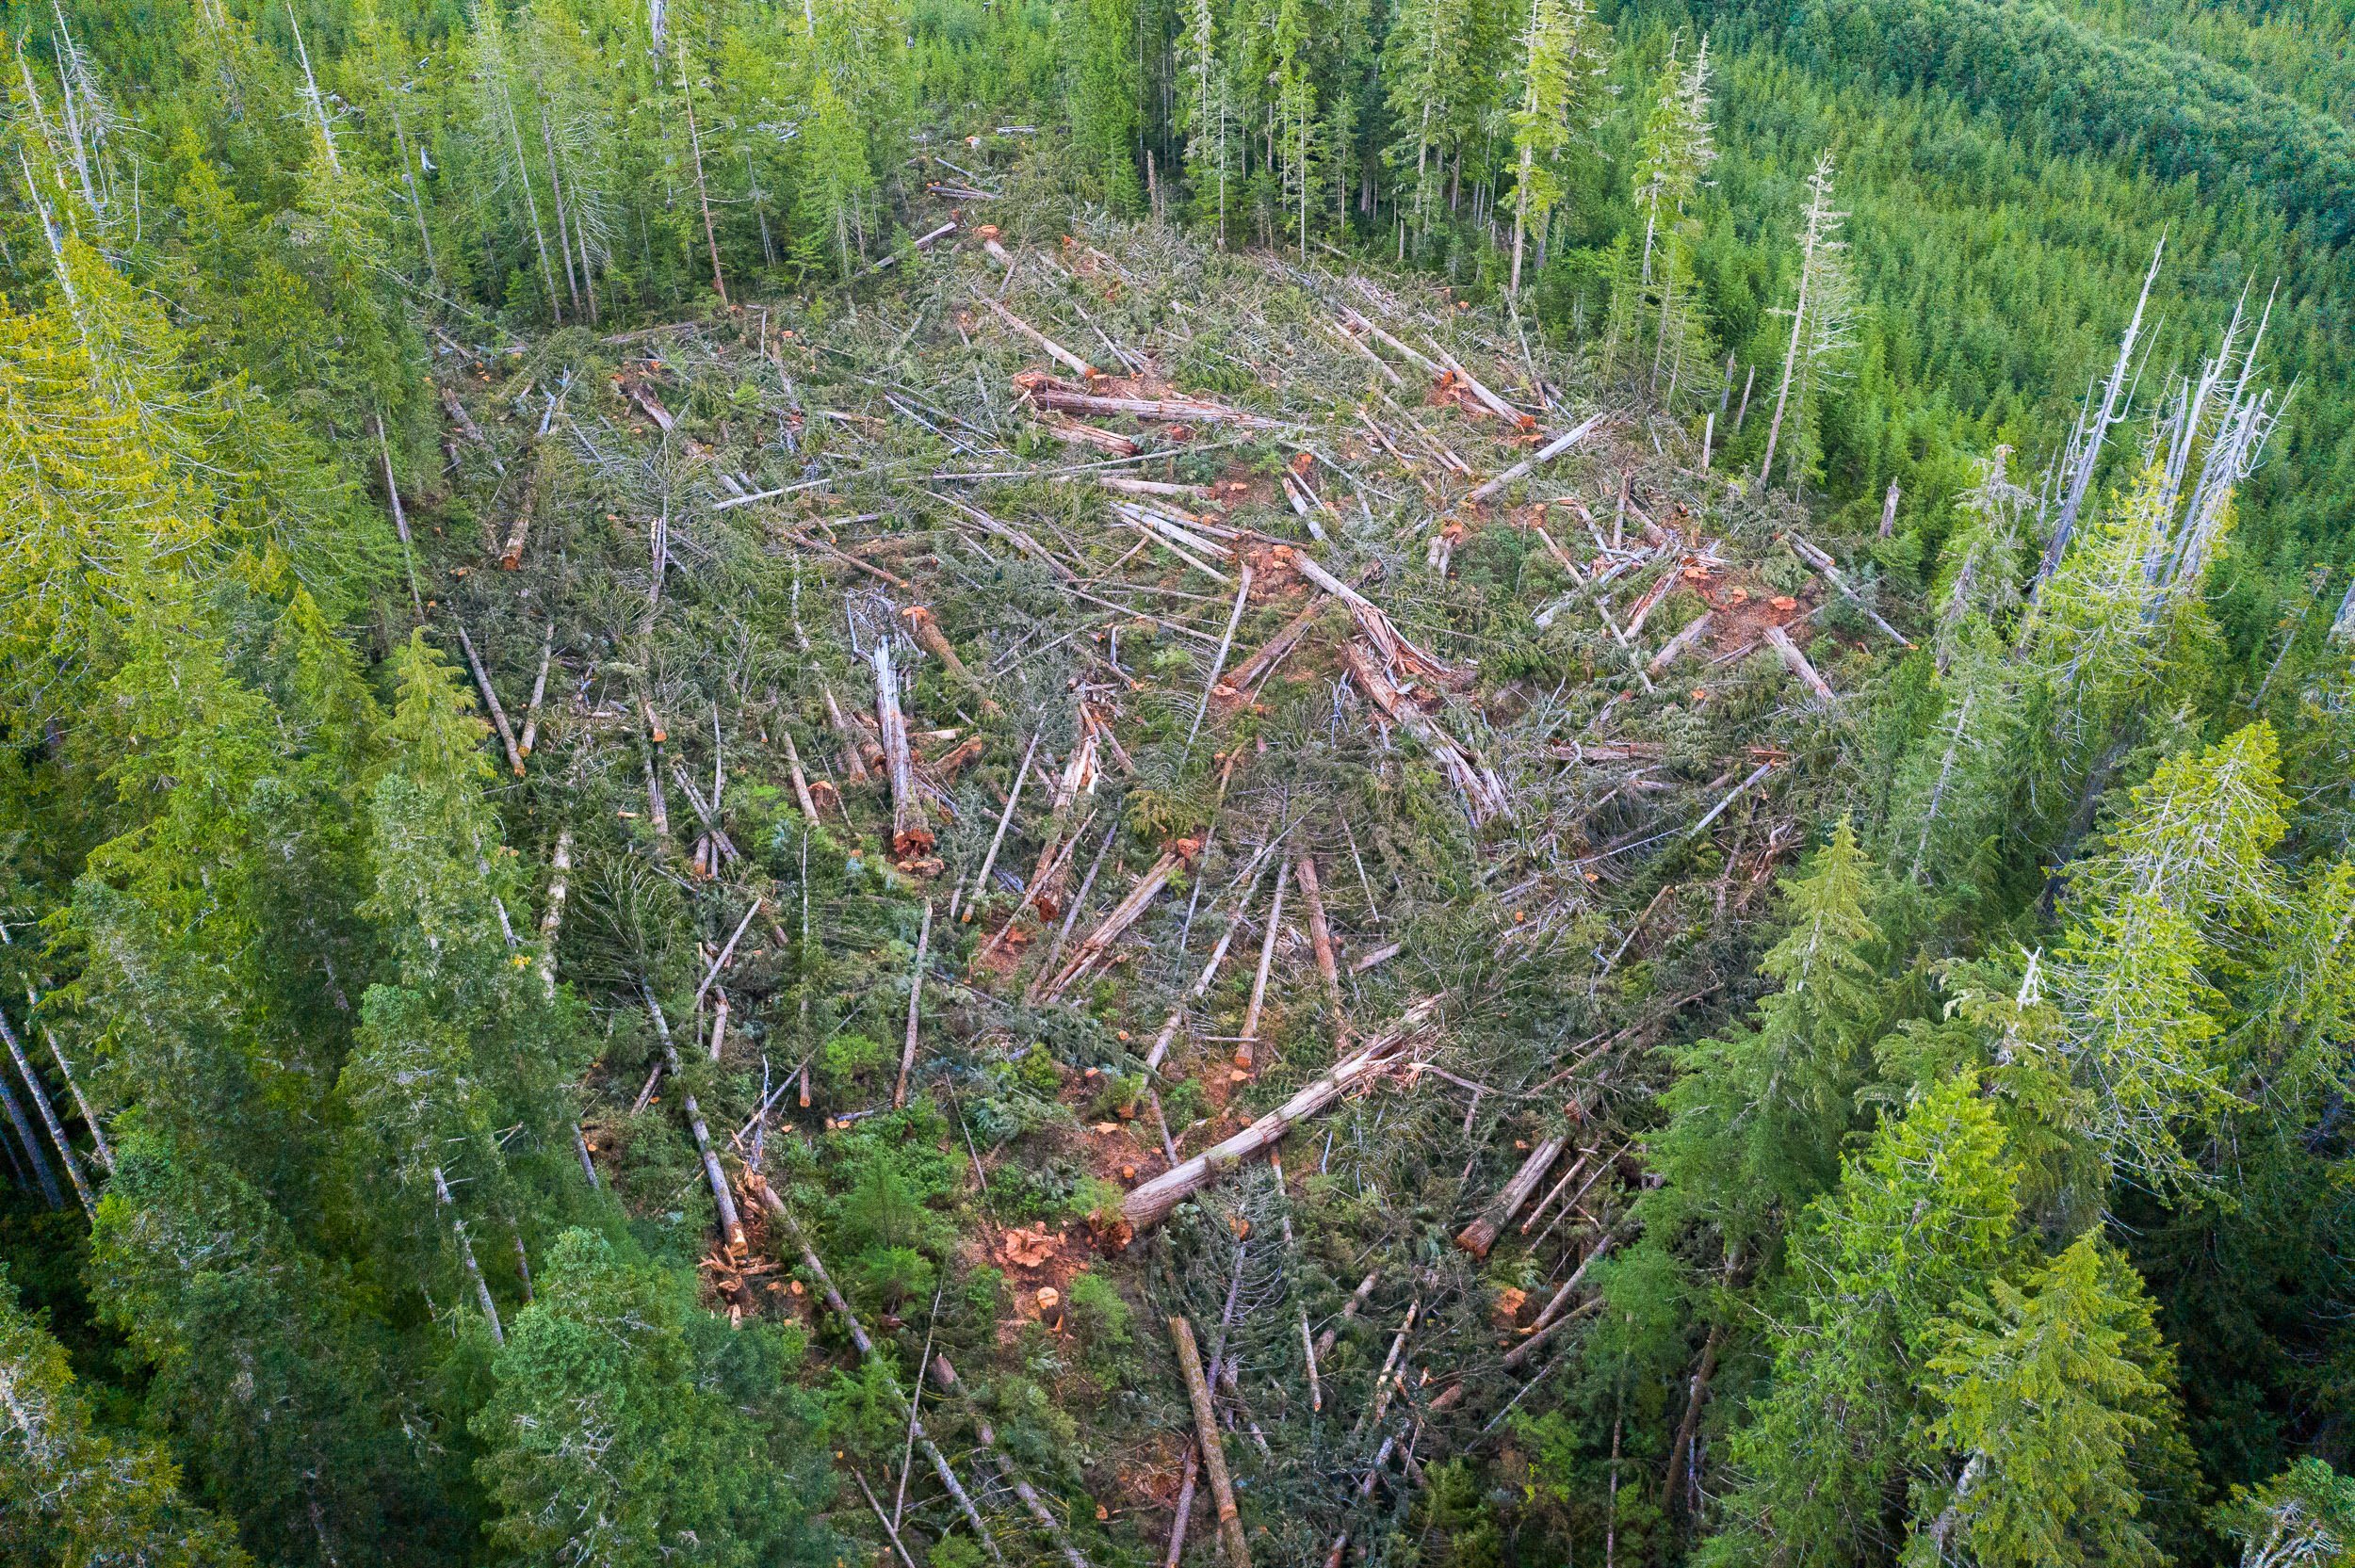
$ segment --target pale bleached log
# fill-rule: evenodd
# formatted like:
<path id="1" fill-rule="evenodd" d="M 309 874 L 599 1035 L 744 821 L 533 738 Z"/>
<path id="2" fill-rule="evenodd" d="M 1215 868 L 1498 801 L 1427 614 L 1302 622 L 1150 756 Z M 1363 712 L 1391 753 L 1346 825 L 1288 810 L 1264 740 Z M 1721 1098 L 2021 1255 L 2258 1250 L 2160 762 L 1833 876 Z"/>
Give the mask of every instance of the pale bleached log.
<path id="1" fill-rule="evenodd" d="M 929 897 L 925 902 L 912 970 L 902 1053 L 891 1102 L 895 1109 L 903 1107 L 907 1102 L 909 1084 L 918 1047 L 921 992 L 934 913 L 934 903 Z"/>
<path id="2" fill-rule="evenodd" d="M 1091 394 L 1061 384 L 1048 377 L 1025 383 L 1024 395 L 1034 407 L 1077 414 L 1126 416 L 1152 422 L 1228 424 L 1250 429 L 1281 429 L 1290 428 L 1288 422 L 1194 398 L 1139 398 Z"/>
<path id="3" fill-rule="evenodd" d="M 1532 1150 L 1517 1172 L 1455 1238 L 1458 1247 L 1485 1259 L 1502 1231 L 1522 1208 L 1570 1141 L 1567 1133 L 1557 1133 L 1540 1141 Z"/>
<path id="4" fill-rule="evenodd" d="M 1603 424 L 1608 417 L 1606 413 L 1597 413 L 1528 457 L 1473 490 L 1470 498 L 1474 501 L 1483 501 L 1574 447 Z"/>
<path id="5" fill-rule="evenodd" d="M 1005 325 L 1036 346 L 1085 380 L 1092 380 L 1098 374 L 1090 364 L 1048 337 L 997 300 L 978 288 L 973 288 L 973 297 L 986 307 Z"/>
<path id="6" fill-rule="evenodd" d="M 1836 701 L 1836 694 L 1811 664 L 1782 627 L 1771 625 L 1765 628 L 1763 635 L 1787 668 L 1806 684 L 1819 701 L 1827 705 Z"/>
<path id="7" fill-rule="evenodd" d="M 463 654 L 514 774 L 519 777 L 525 773 L 525 767 L 518 744 L 486 671 L 463 622 L 457 622 L 457 630 Z"/>
<path id="8" fill-rule="evenodd" d="M 1425 678 L 1450 685 L 1463 685 L 1466 675 L 1418 646 L 1396 627 L 1385 612 L 1305 553 L 1296 553 L 1291 563 L 1315 586 L 1345 604 L 1364 637 L 1381 655 L 1385 670 L 1402 670 L 1412 677 Z"/>
<path id="9" fill-rule="evenodd" d="M 1234 1064 L 1248 1071 L 1256 1065 L 1256 1045 L 1275 948 L 1281 928 L 1283 906 L 1291 868 L 1289 862 L 1278 862 L 1276 882 L 1263 931 L 1262 946 L 1253 985 L 1233 1056 Z"/>
<path id="10" fill-rule="evenodd" d="M 1646 665 L 1647 672 L 1658 673 L 1671 665 L 1706 634 L 1712 622 L 1712 611 L 1704 610 L 1671 638 Z"/>
<path id="11" fill-rule="evenodd" d="M 552 619 L 544 637 L 542 655 L 517 747 L 518 756 L 528 758 L 533 752 L 550 669 L 552 664 L 555 624 Z"/>
<path id="12" fill-rule="evenodd" d="M 1426 998 L 1331 1071 L 1303 1087 L 1291 1098 L 1242 1131 L 1133 1189 L 1123 1202 L 1123 1217 L 1137 1234 L 1161 1222 L 1177 1204 L 1279 1141 L 1294 1124 L 1329 1107 L 1353 1088 L 1382 1072 L 1422 1034 L 1438 1007 L 1437 998 Z"/>
<path id="13" fill-rule="evenodd" d="M 932 849 L 934 840 L 917 790 L 906 721 L 900 705 L 897 674 L 892 662 L 889 638 L 879 638 L 869 657 L 875 676 L 878 728 L 893 805 L 892 849 L 902 857 L 920 855 Z"/>

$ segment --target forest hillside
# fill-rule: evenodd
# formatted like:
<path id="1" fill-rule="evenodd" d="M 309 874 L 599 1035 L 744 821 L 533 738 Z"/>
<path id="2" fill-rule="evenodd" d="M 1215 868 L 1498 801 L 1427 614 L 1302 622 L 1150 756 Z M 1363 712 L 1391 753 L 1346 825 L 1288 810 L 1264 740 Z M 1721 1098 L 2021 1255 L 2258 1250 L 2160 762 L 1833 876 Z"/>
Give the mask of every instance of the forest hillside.
<path id="1" fill-rule="evenodd" d="M 2344 4 L 2217 0 L 0 0 L 0 1560 L 42 1568 L 1343 1565 L 1910 1568 L 2355 1562 L 2355 73 Z"/>

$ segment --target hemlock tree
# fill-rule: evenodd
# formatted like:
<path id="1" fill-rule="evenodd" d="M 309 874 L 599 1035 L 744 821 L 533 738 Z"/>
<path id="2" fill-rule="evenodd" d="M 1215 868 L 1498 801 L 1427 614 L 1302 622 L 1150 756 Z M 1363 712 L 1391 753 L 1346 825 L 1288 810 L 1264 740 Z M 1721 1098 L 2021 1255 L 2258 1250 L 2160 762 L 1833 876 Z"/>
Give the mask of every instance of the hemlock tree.
<path id="1" fill-rule="evenodd" d="M 1923 1436 L 1934 1411 L 1921 1383 L 1922 1368 L 1949 1334 L 1944 1317 L 1965 1291 L 1978 1291 L 2017 1254 L 2013 1191 L 2017 1172 L 2005 1154 L 2003 1130 L 1972 1076 L 1964 1074 L 1930 1091 L 1880 1131 L 1830 1194 L 1811 1209 L 1792 1260 L 1795 1310 L 1772 1325 L 1773 1383 L 1730 1442 L 1728 1464 L 1736 1479 L 1723 1500 L 1725 1525 L 1695 1556 L 1710 1568 L 1768 1562 L 1794 1568 L 1839 1568 L 1882 1561 L 1888 1503 L 1909 1484 L 1935 1473 Z"/>
<path id="2" fill-rule="evenodd" d="M 2141 1518 L 2146 1486 L 2178 1479 L 2187 1462 L 2168 1385 L 2173 1359 L 2157 1333 L 2154 1305 L 2130 1265 L 2090 1232 L 2016 1286 L 1999 1277 L 1965 1296 L 1941 1328 L 1928 1367 L 1941 1412 L 1926 1431 L 1944 1455 L 1949 1482 L 1925 1480 L 1915 1483 L 1913 1533 L 1902 1559 L 1910 1568 L 1965 1560 L 1985 1568 L 2068 1568 L 2163 1563 L 2168 1560 Z"/>
<path id="3" fill-rule="evenodd" d="M 799 1332 L 758 1321 L 734 1327 L 696 1306 L 694 1276 L 633 1261 L 614 1243 L 577 1228 L 560 1236 L 550 1250 L 536 1300 L 521 1311 L 493 1366 L 495 1391 L 472 1425 L 485 1450 L 477 1468 L 497 1511 L 490 1528 L 495 1544 L 523 1560 L 597 1568 L 663 1568 L 684 1551 L 715 1568 L 757 1568 L 837 1561 L 838 1547 L 818 1517 L 832 1488 L 806 1399 L 788 1381 L 803 1350 Z"/>
<path id="4" fill-rule="evenodd" d="M 1702 187 L 1718 153 L 1713 138 L 1707 40 L 1704 37 L 1691 62 L 1680 61 L 1674 41 L 1657 80 L 1640 137 L 1634 195 L 1644 214 L 1644 234 L 1632 284 L 1638 295 L 1625 309 L 1632 320 L 1641 316 L 1647 304 L 1656 313 L 1651 375 L 1655 386 L 1672 344 L 1681 355 L 1699 333 L 1696 301 L 1693 297 L 1685 208 Z"/>
<path id="5" fill-rule="evenodd" d="M 2229 1536 L 2241 1544 L 2240 1568 L 2340 1568 L 2355 1551 L 2355 1479 L 2342 1475 L 2322 1460 L 2308 1456 L 2257 1488 L 2236 1488 L 2230 1503 L 2218 1512 L 2218 1522 Z"/>
<path id="6" fill-rule="evenodd" d="M 1826 380 L 1836 372 L 1838 361 L 1852 348 L 1857 295 L 1840 229 L 1847 215 L 1833 208 L 1832 163 L 1828 151 L 1820 156 L 1807 182 L 1809 204 L 1799 235 L 1801 261 L 1795 301 L 1786 312 L 1793 324 L 1759 475 L 1762 485 L 1770 481 L 1777 447 L 1788 415 L 1793 427 L 1787 467 L 1795 489 L 1813 452 L 1812 401 Z"/>
<path id="7" fill-rule="evenodd" d="M 365 1145 L 362 1163 L 390 1169 L 417 1217 L 434 1216 L 428 1229 L 446 1236 L 463 1279 L 495 1339 L 504 1331 L 476 1243 L 497 1223 L 497 1245 L 527 1281 L 526 1218 L 542 1207 L 510 1160 L 509 1136 L 520 1156 L 554 1150 L 545 1166 L 569 1183 L 567 1120 L 556 1109 L 569 1059 L 558 1015 L 507 913 L 506 852 L 481 789 L 491 774 L 473 702 L 419 630 L 394 658 L 399 701 L 385 734 L 391 762 L 370 794 L 371 852 L 377 886 L 362 911 L 378 922 L 393 962 L 387 978 L 367 989 L 354 1050 L 343 1068 L 339 1091 Z"/>
<path id="8" fill-rule="evenodd" d="M 251 1561 L 223 1522 L 182 1495 L 178 1469 L 159 1446 L 144 1437 L 109 1435 L 96 1428 L 87 1398 L 57 1340 L 21 1306 L 4 1269 L 0 1271 L 0 1556 L 32 1568 L 250 1568 Z"/>
<path id="9" fill-rule="evenodd" d="M 1531 230 L 1544 230 L 1565 191 L 1561 164 L 1577 136 L 1591 127 L 1607 61 L 1587 0 L 1531 0 L 1522 38 L 1522 95 L 1513 120 L 1517 164 L 1510 290 L 1517 296 L 1520 292 L 1524 246 Z"/>
<path id="10" fill-rule="evenodd" d="M 1068 75 L 1067 101 L 1074 142 L 1114 214 L 1129 215 L 1140 209 L 1144 190 L 1136 163 L 1136 146 L 1142 122 L 1136 41 L 1137 0 L 1075 0 L 1064 9 L 1064 56 Z"/>

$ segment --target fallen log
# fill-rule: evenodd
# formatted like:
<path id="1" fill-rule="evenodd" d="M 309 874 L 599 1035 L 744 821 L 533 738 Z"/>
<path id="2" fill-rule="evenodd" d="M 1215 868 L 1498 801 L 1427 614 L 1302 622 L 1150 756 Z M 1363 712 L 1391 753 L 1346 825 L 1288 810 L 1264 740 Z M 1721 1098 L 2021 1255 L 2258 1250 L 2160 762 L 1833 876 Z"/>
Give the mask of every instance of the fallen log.
<path id="1" fill-rule="evenodd" d="M 1142 449 L 1140 443 L 1133 438 L 1096 427 L 1049 411 L 1041 411 L 1036 423 L 1049 436 L 1067 445 L 1090 447 L 1118 457 L 1132 457 Z"/>
<path id="2" fill-rule="evenodd" d="M 1570 1141 L 1567 1131 L 1549 1137 L 1534 1147 L 1517 1172 L 1455 1238 L 1457 1245 L 1484 1260 L 1505 1225 L 1511 1221 L 1528 1201 Z"/>
<path id="3" fill-rule="evenodd" d="M 1053 1003 L 1071 986 L 1086 976 L 1101 960 L 1108 948 L 1129 929 L 1190 856 L 1193 849 L 1184 843 L 1163 853 L 1127 896 L 1081 943 L 1079 948 L 1040 992 L 1041 1002 Z"/>
<path id="4" fill-rule="evenodd" d="M 1430 752 L 1465 800 L 1467 810 L 1475 825 L 1510 812 L 1510 800 L 1500 780 L 1486 765 L 1454 740 L 1390 680 L 1372 648 L 1354 639 L 1340 648 L 1341 661 L 1361 688 L 1382 712 L 1409 732 Z"/>
<path id="5" fill-rule="evenodd" d="M 952 218 L 930 232 L 914 239 L 911 244 L 913 250 L 920 252 L 940 239 L 956 231 L 959 226 L 958 219 Z M 869 275 L 882 271 L 898 264 L 901 253 L 895 251 L 873 263 L 866 270 Z"/>
<path id="6" fill-rule="evenodd" d="M 482 663 L 463 622 L 455 622 L 465 658 L 514 774 L 519 777 L 525 774 L 525 765 L 514 736 Z"/>
<path id="7" fill-rule="evenodd" d="M 502 547 L 499 563 L 502 570 L 512 571 L 519 569 L 528 535 L 534 520 L 540 497 L 541 473 L 538 461 L 539 445 L 535 437 L 527 453 L 530 465 L 524 481 L 522 497 L 515 516 Z"/>
<path id="8" fill-rule="evenodd" d="M 899 702 L 898 677 L 892 663 L 889 637 L 879 638 L 869 655 L 875 677 L 878 728 L 893 805 L 892 848 L 901 857 L 921 856 L 935 843 L 917 791 L 906 722 Z"/>
<path id="9" fill-rule="evenodd" d="M 1230 1568 L 1249 1568 L 1248 1549 L 1225 1457 L 1211 1396 L 1190 1323 L 1181 1316 L 1173 1316 L 1167 1319 L 1194 1418 L 1203 1468 L 1209 1479 L 1216 1510 L 1220 1538 Z"/>
<path id="10" fill-rule="evenodd" d="M 1554 760 L 1577 764 L 1597 764 L 1617 762 L 1658 760 L 1666 754 L 1665 743 L 1642 741 L 1589 742 L 1554 742 L 1547 750 Z"/>
<path id="11" fill-rule="evenodd" d="M 1469 497 L 1474 501 L 1484 501 L 1536 469 L 1551 461 L 1582 442 L 1607 420 L 1609 414 L 1598 412 L 1528 457 L 1473 490 Z"/>
<path id="12" fill-rule="evenodd" d="M 495 472 L 503 476 L 506 470 L 495 447 L 454 393 L 445 386 L 437 389 L 444 407 L 452 421 L 469 441 L 483 447 Z"/>
<path id="13" fill-rule="evenodd" d="M 1657 673 L 1672 664 L 1706 634 L 1712 622 L 1712 612 L 1705 610 L 1673 637 L 1646 665 L 1647 672 Z"/>
<path id="14" fill-rule="evenodd" d="M 784 1232 L 820 1289 L 821 1300 L 844 1326 L 864 1362 L 877 1359 L 877 1349 L 861 1322 L 844 1300 L 786 1204 L 758 1172 L 747 1172 L 743 1179 L 747 1191 L 759 1202 L 772 1221 Z M 946 1458 L 922 1425 L 917 1409 L 901 1394 L 885 1362 L 886 1379 L 900 1403 L 908 1407 L 909 1432 L 933 1465 L 938 1478 L 994 1561 L 1003 1565 L 1005 1559 L 983 1520 Z"/>
<path id="15" fill-rule="evenodd" d="M 1765 628 L 1763 635 L 1785 666 L 1807 685 L 1818 700 L 1828 705 L 1836 701 L 1836 694 L 1781 626 L 1771 625 Z"/>
<path id="16" fill-rule="evenodd" d="M 707 1130 L 706 1121 L 694 1095 L 681 1088 L 681 1102 L 715 1201 L 726 1251 L 730 1257 L 741 1257 L 746 1246 L 746 1234 L 737 1206 Z M 661 1048 L 662 1064 L 675 1080 L 681 1075 L 680 1061 L 667 1021 L 650 986 L 642 978 L 639 985 L 646 1007 L 654 1022 Z"/>
<path id="17" fill-rule="evenodd" d="M 908 622 L 913 639 L 930 654 L 940 661 L 949 674 L 979 698 L 984 717 L 994 717 L 999 711 L 987 687 L 967 667 L 940 628 L 936 618 L 927 606 L 914 606 L 901 612 Z"/>
<path id="18" fill-rule="evenodd" d="M 1840 592 L 1857 606 L 1876 627 L 1901 646 L 1910 649 L 1916 645 L 1893 628 L 1863 600 L 1828 555 L 1795 532 L 1787 531 L 1778 536 L 1811 565 Z M 1892 480 L 1883 522 L 1882 537 L 1886 537 L 1892 523 L 1897 492 Z"/>
<path id="19" fill-rule="evenodd" d="M 1137 1235 L 1161 1222 L 1181 1202 L 1278 1141 L 1298 1123 L 1324 1110 L 1356 1086 L 1379 1074 L 1421 1035 L 1439 1007 L 1437 997 L 1421 1000 L 1365 1046 L 1248 1127 L 1128 1193 L 1123 1204 L 1123 1217 Z"/>
<path id="20" fill-rule="evenodd" d="M 985 306 L 1008 327 L 1041 348 L 1059 363 L 1064 364 L 1085 380 L 1093 380 L 1099 374 L 1090 364 L 1048 337 L 1016 315 L 995 299 L 977 288 L 972 288 L 973 297 Z"/>
<path id="21" fill-rule="evenodd" d="M 1331 1017 L 1337 1057 L 1345 1048 L 1348 1033 L 1332 936 L 1314 857 L 1304 854 L 1299 859 L 1297 875 L 1307 911 L 1312 950 Z"/>
<path id="22" fill-rule="evenodd" d="M 1284 421 L 1194 398 L 1142 398 L 1095 395 L 1068 387 L 1048 377 L 1031 374 L 1015 380 L 1033 406 L 1072 413 L 1127 416 L 1147 421 L 1170 423 L 1223 423 L 1254 429 L 1281 429 L 1290 428 Z"/>

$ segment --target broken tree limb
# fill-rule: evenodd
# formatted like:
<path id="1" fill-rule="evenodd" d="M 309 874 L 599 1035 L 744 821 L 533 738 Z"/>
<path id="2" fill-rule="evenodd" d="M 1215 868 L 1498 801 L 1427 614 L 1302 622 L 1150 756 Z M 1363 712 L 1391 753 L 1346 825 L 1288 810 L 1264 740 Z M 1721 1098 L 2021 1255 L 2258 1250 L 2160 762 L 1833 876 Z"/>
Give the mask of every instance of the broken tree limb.
<path id="1" fill-rule="evenodd" d="M 1230 1138 L 1130 1191 L 1123 1203 L 1123 1216 L 1139 1235 L 1161 1221 L 1178 1204 L 1280 1140 L 1294 1124 L 1327 1108 L 1356 1086 L 1379 1074 L 1422 1034 L 1439 1007 L 1437 997 L 1421 1000 L 1367 1044 L 1326 1074 L 1303 1087 L 1286 1103 Z"/>
<path id="2" fill-rule="evenodd" d="M 1836 701 L 1836 694 L 1814 668 L 1782 626 L 1769 625 L 1762 634 L 1785 666 L 1807 685 L 1818 700 L 1827 705 Z"/>
<path id="3" fill-rule="evenodd" d="M 1239 563 L 1239 580 L 1236 595 L 1207 680 L 1196 713 L 1189 730 L 1186 745 L 1190 752 L 1218 684 L 1235 632 L 1242 614 L 1253 581 L 1253 569 L 1248 561 Z"/>
<path id="4" fill-rule="evenodd" d="M 878 639 L 869 655 L 875 677 L 878 727 L 893 804 L 892 847 L 895 854 L 904 857 L 918 856 L 930 850 L 934 841 L 917 790 L 906 722 L 899 702 L 898 678 L 892 660 L 888 636 Z"/>
<path id="5" fill-rule="evenodd" d="M 1515 1175 L 1455 1238 L 1458 1246 L 1484 1260 L 1501 1233 L 1526 1204 L 1571 1140 L 1566 1131 L 1548 1137 L 1534 1147 Z"/>
<path id="6" fill-rule="evenodd" d="M 1230 1568 L 1249 1568 L 1248 1549 L 1226 1462 L 1210 1388 L 1190 1322 L 1175 1314 L 1167 1320 L 1194 1418 L 1203 1468 L 1209 1479 L 1216 1510 L 1221 1542 Z"/>
<path id="7" fill-rule="evenodd" d="M 891 1104 L 896 1110 L 906 1106 L 909 1083 L 918 1046 L 921 989 L 934 913 L 934 901 L 928 898 L 925 902 L 910 981 L 910 992 L 902 1054 Z"/>
<path id="8" fill-rule="evenodd" d="M 866 737 L 845 716 L 828 686 L 821 682 L 820 690 L 831 724 L 843 742 L 843 763 L 845 774 L 852 782 L 864 783 L 870 777 L 864 755 Z"/>
<path id="9" fill-rule="evenodd" d="M 1039 732 L 1035 730 L 1018 766 L 1000 817 L 986 853 L 976 875 L 971 895 L 966 903 L 963 918 L 967 924 L 973 919 L 975 910 L 987 891 L 988 878 L 1019 800 L 1039 739 Z"/>
<path id="10" fill-rule="evenodd" d="M 522 776 L 526 769 L 516 740 L 484 667 L 463 622 L 455 622 L 463 654 L 515 775 Z"/>
<path id="11" fill-rule="evenodd" d="M 873 1342 L 840 1293 L 787 1205 L 758 1172 L 747 1172 L 743 1182 L 789 1241 L 819 1288 L 823 1301 L 846 1329 L 863 1360 L 875 1361 L 879 1353 Z M 946 1458 L 921 1424 L 914 1405 L 909 1405 L 909 1429 L 958 1508 L 995 1562 L 1004 1564 L 1005 1559 L 975 1506 Z M 901 1403 L 909 1404 L 905 1396 L 898 1393 L 896 1379 L 889 1378 L 889 1365 L 885 1363 L 886 1377 Z"/>
<path id="12" fill-rule="evenodd" d="M 996 299 L 976 287 L 971 289 L 972 296 L 986 307 L 1005 325 L 1086 380 L 1094 380 L 1098 374 L 1090 364 L 1040 332 Z"/>
<path id="13" fill-rule="evenodd" d="M 1578 445 L 1607 420 L 1608 413 L 1597 413 L 1520 461 L 1473 490 L 1469 498 L 1474 502 L 1484 501 L 1536 469 L 1545 465 Z"/>

